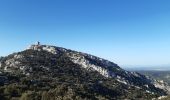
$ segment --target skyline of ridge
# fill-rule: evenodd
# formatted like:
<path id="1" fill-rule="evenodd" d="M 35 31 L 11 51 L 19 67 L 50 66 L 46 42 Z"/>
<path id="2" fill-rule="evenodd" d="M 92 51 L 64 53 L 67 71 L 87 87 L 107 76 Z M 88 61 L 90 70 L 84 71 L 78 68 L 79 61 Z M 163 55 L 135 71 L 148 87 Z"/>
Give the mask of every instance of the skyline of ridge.
<path id="1" fill-rule="evenodd" d="M 167 68 L 169 68 L 170 64 L 156 65 L 133 65 L 135 64 L 127 65 L 122 65 L 117 63 L 115 64 L 118 64 L 120 67 L 125 68 L 128 70 L 128 69 L 133 70 L 142 70 L 143 68 L 147 68 L 143 70 L 155 70 L 159 69 L 161 71 L 161 68 L 165 68 L 168 70 L 170 69 L 168 69 Z M 45 45 L 50 46 L 54 46 L 63 48 L 68 49 L 75 51 L 77 51 L 69 48 L 64 48 L 66 47 L 59 46 L 48 44 L 44 44 L 39 41 L 37 41 L 33 43 L 28 45 L 28 46 L 24 48 L 19 50 L 18 48 L 19 51 L 14 51 L 6 55 L 0 57 L 4 57 L 10 55 L 10 54 L 19 52 L 29 49 L 31 46 L 36 45 L 43 45 L 41 46 Z M 79 52 L 85 53 L 95 56 L 97 56 L 86 52 L 78 51 Z M 98 56 L 97 57 L 107 60 L 109 60 L 109 59 Z M 115 63 L 114 61 L 110 60 L 111 61 L 114 63 Z M 165 69 L 164 70 L 162 69 L 163 72 Z"/>

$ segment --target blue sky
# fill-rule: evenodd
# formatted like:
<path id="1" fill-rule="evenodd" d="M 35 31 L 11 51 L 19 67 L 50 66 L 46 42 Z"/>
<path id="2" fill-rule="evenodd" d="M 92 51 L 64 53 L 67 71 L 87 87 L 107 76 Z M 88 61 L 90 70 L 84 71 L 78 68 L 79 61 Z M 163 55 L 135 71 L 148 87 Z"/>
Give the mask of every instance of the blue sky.
<path id="1" fill-rule="evenodd" d="M 80 51 L 89 53 L 104 58 L 108 59 L 122 66 L 127 66 L 131 65 L 134 66 L 138 65 L 143 66 L 148 65 L 152 66 L 163 65 L 170 65 L 170 1 L 168 0 L 0 0 L 0 55 L 3 56 L 7 55 L 11 53 L 23 50 L 28 46 L 34 42 L 39 41 L 45 44 L 55 45 Z"/>

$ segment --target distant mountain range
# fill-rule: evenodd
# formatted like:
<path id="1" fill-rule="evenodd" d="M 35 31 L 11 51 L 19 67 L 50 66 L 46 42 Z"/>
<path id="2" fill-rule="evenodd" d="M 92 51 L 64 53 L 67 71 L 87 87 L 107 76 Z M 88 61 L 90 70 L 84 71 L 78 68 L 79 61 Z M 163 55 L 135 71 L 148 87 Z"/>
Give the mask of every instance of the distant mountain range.
<path id="1" fill-rule="evenodd" d="M 1 93 L 0 96 L 5 100 L 13 99 L 28 100 L 24 98 L 28 98 L 30 100 L 125 100 L 149 100 L 163 96 L 167 94 L 167 90 L 161 87 L 161 84 L 156 83 L 160 85 L 155 85 L 155 81 L 141 74 L 134 72 L 127 71 L 121 68 L 116 64 L 107 60 L 88 54 L 67 49 L 59 47 L 47 45 L 41 45 L 39 42 L 38 44 L 32 45 L 27 49 L 18 53 L 14 53 L 0 59 L 0 89 Z"/>
<path id="2" fill-rule="evenodd" d="M 170 71 L 170 65 L 163 65 L 161 66 L 138 66 L 128 67 L 124 67 L 124 69 L 131 71 L 142 71 L 140 70 L 147 71 Z"/>

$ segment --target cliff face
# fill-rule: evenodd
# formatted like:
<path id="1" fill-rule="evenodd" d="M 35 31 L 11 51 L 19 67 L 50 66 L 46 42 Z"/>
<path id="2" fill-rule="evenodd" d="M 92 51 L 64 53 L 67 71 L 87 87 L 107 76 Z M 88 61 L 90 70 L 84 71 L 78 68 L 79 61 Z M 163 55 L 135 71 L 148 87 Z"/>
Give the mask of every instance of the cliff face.
<path id="1" fill-rule="evenodd" d="M 136 96 L 139 95 L 132 96 L 133 94 L 139 92 L 142 94 L 140 98 L 152 98 L 167 94 L 162 89 L 156 88 L 152 81 L 148 78 L 140 74 L 135 72 L 131 72 L 124 70 L 114 63 L 109 61 L 92 55 L 71 50 L 59 47 L 37 44 L 39 45 L 31 45 L 28 49 L 21 52 L 15 53 L 3 58 L 0 62 L 0 66 L 2 73 L 10 73 L 14 75 L 25 75 L 24 77 L 30 78 L 38 83 L 44 83 L 49 84 L 48 81 L 44 81 L 44 78 L 48 78 L 51 82 L 58 84 L 65 83 L 72 85 L 73 87 L 74 83 L 87 86 L 89 91 L 93 91 L 92 95 L 96 93 L 101 96 L 102 94 L 104 98 L 112 99 L 119 98 L 130 98 L 125 96 L 130 94 L 132 97 L 131 98 L 137 98 Z M 105 91 L 109 96 L 103 93 Z M 118 93 L 116 96 L 112 94 Z M 145 95 L 149 95 L 148 97 Z"/>

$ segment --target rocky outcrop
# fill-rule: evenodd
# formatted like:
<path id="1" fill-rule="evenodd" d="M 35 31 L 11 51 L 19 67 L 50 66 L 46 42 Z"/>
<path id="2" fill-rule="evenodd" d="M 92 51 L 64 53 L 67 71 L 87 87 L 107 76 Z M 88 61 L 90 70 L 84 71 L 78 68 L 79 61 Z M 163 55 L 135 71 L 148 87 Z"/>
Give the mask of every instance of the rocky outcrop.
<path id="1" fill-rule="evenodd" d="M 90 71 L 96 71 L 100 73 L 102 75 L 106 77 L 111 77 L 111 75 L 107 69 L 105 68 L 101 68 L 103 67 L 92 64 L 86 59 L 85 58 L 84 56 L 76 55 L 73 54 L 73 56 L 70 56 L 70 59 L 75 63 L 80 65 L 84 68 Z M 114 75 L 113 72 L 112 75 Z"/>
<path id="2" fill-rule="evenodd" d="M 155 87 L 165 90 L 169 95 L 170 93 L 170 86 L 167 84 L 169 83 L 167 83 L 162 80 L 157 80 L 153 79 L 153 83 L 155 86 Z"/>

